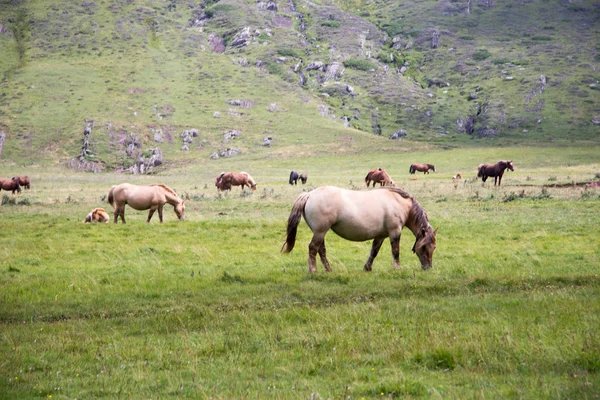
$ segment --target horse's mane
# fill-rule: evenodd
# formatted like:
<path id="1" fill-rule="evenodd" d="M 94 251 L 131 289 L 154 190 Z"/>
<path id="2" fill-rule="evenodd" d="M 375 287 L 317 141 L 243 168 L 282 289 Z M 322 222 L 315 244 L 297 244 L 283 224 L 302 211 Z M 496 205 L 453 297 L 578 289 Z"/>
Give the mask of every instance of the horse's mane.
<path id="1" fill-rule="evenodd" d="M 157 186 L 162 188 L 168 192 L 172 194 L 178 198 L 180 198 L 179 197 L 175 191 L 167 186 L 163 184 L 154 184 L 149 186 Z"/>
<path id="2" fill-rule="evenodd" d="M 416 222 L 420 228 L 426 230 L 431 227 L 426 213 L 424 209 L 415 198 L 408 193 L 402 189 L 393 187 L 383 187 L 378 190 L 386 190 L 391 191 L 398 194 L 403 198 L 412 200 L 411 212 Z"/>

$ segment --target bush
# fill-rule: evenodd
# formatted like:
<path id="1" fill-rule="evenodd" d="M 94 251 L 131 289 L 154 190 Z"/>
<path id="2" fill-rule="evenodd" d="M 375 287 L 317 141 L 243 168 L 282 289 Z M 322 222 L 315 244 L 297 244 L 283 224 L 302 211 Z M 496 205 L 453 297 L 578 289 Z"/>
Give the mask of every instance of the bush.
<path id="1" fill-rule="evenodd" d="M 481 61 L 491 57 L 491 53 L 486 49 L 479 49 L 473 54 L 472 58 L 477 61 Z"/>
<path id="2" fill-rule="evenodd" d="M 282 56 L 286 57 L 299 58 L 301 57 L 297 50 L 287 47 L 283 47 L 278 49 L 277 48 L 277 53 Z"/>
<path id="3" fill-rule="evenodd" d="M 325 21 L 320 25 L 327 27 L 337 28 L 342 24 L 338 21 L 328 20 L 330 21 Z"/>
<path id="4" fill-rule="evenodd" d="M 351 59 L 344 61 L 343 65 L 347 68 L 355 69 L 365 71 L 370 71 L 368 70 L 376 69 L 376 66 L 372 63 L 366 60 L 358 59 Z"/>

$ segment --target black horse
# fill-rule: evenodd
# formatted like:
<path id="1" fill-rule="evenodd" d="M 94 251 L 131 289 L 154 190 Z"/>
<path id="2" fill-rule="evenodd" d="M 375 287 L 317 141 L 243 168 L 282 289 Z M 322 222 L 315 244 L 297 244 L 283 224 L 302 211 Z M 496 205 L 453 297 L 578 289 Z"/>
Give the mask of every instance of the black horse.
<path id="1" fill-rule="evenodd" d="M 307 180 L 307 176 L 305 173 L 299 174 L 295 171 L 291 171 L 289 179 L 289 184 L 292 185 L 296 185 L 299 178 L 301 180 L 302 184 L 305 184 Z"/>

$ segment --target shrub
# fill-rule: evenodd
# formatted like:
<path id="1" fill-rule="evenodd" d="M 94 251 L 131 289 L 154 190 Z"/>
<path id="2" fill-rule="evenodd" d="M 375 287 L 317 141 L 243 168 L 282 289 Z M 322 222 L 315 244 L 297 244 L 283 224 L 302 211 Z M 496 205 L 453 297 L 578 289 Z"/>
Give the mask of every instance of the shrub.
<path id="1" fill-rule="evenodd" d="M 285 57 L 300 58 L 300 55 L 297 50 L 294 49 L 289 47 L 284 47 L 277 49 L 277 53 L 280 55 Z"/>
<path id="2" fill-rule="evenodd" d="M 338 21 L 330 20 L 326 21 L 325 21 L 320 25 L 327 27 L 337 28 L 342 24 Z"/>
<path id="3" fill-rule="evenodd" d="M 355 69 L 365 71 L 370 71 L 368 70 L 376 69 L 376 66 L 372 63 L 366 60 L 358 59 L 351 59 L 344 61 L 343 65 L 347 68 Z"/>
<path id="4" fill-rule="evenodd" d="M 486 49 L 479 49 L 473 54 L 472 58 L 477 61 L 481 61 L 491 57 L 491 53 Z"/>

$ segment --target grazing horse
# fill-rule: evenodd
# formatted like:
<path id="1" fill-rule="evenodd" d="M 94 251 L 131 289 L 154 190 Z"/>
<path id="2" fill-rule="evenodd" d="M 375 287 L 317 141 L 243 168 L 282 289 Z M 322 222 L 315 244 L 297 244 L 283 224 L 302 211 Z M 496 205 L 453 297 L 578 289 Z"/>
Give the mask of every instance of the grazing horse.
<path id="1" fill-rule="evenodd" d="M 415 199 L 401 189 L 385 187 L 370 191 L 354 191 L 331 186 L 324 186 L 300 195 L 293 205 L 287 224 L 287 238 L 281 250 L 287 254 L 294 248 L 298 226 L 303 215 L 313 234 L 308 250 L 308 272 L 316 272 L 316 254 L 318 253 L 326 271 L 332 271 L 326 256 L 325 236 L 329 229 L 345 239 L 353 241 L 364 241 L 373 239 L 370 255 L 364 266 L 364 271 L 371 271 L 373 262 L 385 238 L 390 237 L 393 260 L 393 268 L 400 269 L 400 239 L 403 226 L 407 226 L 417 238 L 412 250 L 420 259 L 422 269 L 431 269 L 433 253 L 436 247 L 436 233 L 429 223 L 425 211 Z"/>
<path id="2" fill-rule="evenodd" d="M 291 185 L 296 185 L 299 178 L 300 181 L 301 179 L 302 184 L 305 184 L 307 180 L 307 175 L 304 173 L 300 174 L 295 171 L 292 170 L 290 174 L 289 183 Z"/>
<path id="3" fill-rule="evenodd" d="M 462 175 L 459 173 L 456 174 L 456 175 L 452 177 L 452 180 L 455 181 L 460 180 L 462 179 Z"/>
<path id="4" fill-rule="evenodd" d="M 86 223 L 108 223 L 110 219 L 109 214 L 102 208 L 95 208 L 88 214 L 83 222 Z"/>
<path id="5" fill-rule="evenodd" d="M 378 168 L 373 170 L 369 171 L 365 178 L 365 182 L 368 188 L 373 181 L 373 188 L 378 183 L 382 186 L 392 186 L 395 184 L 385 170 L 381 168 Z"/>
<path id="6" fill-rule="evenodd" d="M 26 189 L 30 189 L 30 180 L 27 175 L 22 177 L 17 177 L 19 181 L 19 185 L 22 187 Z"/>
<path id="7" fill-rule="evenodd" d="M 167 203 L 174 206 L 174 210 L 179 220 L 184 220 L 184 212 L 185 208 L 184 201 L 170 188 L 164 185 L 160 184 L 145 186 L 141 186 L 125 183 L 111 187 L 108 196 L 108 202 L 112 205 L 115 210 L 114 215 L 114 223 L 117 223 L 119 215 L 124 225 L 125 221 L 124 213 L 126 204 L 137 210 L 150 210 L 146 222 L 149 223 L 155 211 L 158 210 L 159 218 L 160 222 L 163 223 L 163 206 Z"/>
<path id="8" fill-rule="evenodd" d="M 15 194 L 15 192 L 21 192 L 21 188 L 20 186 L 18 177 L 14 177 L 10 180 L 6 179 L 0 179 L 0 190 L 12 191 L 12 194 Z"/>
<path id="9" fill-rule="evenodd" d="M 430 169 L 434 172 L 436 172 L 435 166 L 431 164 L 411 164 L 409 171 L 410 174 L 415 174 L 416 171 L 422 172 L 425 174 L 429 174 Z"/>
<path id="10" fill-rule="evenodd" d="M 241 173 L 231 172 L 223 173 L 218 177 L 218 181 L 216 183 L 217 188 L 222 191 L 231 190 L 231 186 L 241 186 L 243 191 L 245 186 L 249 186 L 252 191 L 256 190 L 256 184 L 252 177 L 246 172 L 239 172 Z"/>
<path id="11" fill-rule="evenodd" d="M 478 167 L 478 171 L 477 178 L 481 177 L 484 183 L 488 177 L 494 177 L 494 186 L 501 184 L 502 177 L 504 173 L 507 168 L 514 172 L 514 167 L 511 160 L 507 161 L 502 160 L 494 164 L 480 164 Z"/>

